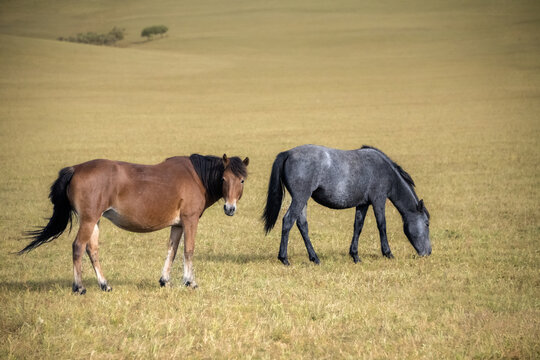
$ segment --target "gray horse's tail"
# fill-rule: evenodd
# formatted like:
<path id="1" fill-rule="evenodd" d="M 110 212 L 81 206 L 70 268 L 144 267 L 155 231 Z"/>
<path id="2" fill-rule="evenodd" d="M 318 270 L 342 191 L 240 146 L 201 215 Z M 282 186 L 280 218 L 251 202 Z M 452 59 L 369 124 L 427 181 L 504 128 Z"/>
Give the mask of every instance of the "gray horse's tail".
<path id="1" fill-rule="evenodd" d="M 51 185 L 49 197 L 53 205 L 53 213 L 47 225 L 36 230 L 26 232 L 25 235 L 33 240 L 23 249 L 18 252 L 19 256 L 43 244 L 52 241 L 61 235 L 67 227 L 69 222 L 71 230 L 72 216 L 73 209 L 67 196 L 67 188 L 75 171 L 73 167 L 68 167 L 60 170 L 58 179 Z"/>
<path id="2" fill-rule="evenodd" d="M 270 232 L 274 226 L 277 220 L 280 211 L 284 193 L 284 186 L 282 178 L 283 174 L 283 165 L 288 156 L 288 152 L 283 152 L 278 154 L 273 164 L 273 165 L 269 182 L 266 205 L 261 219 L 264 221 L 264 228 L 267 235 Z"/>

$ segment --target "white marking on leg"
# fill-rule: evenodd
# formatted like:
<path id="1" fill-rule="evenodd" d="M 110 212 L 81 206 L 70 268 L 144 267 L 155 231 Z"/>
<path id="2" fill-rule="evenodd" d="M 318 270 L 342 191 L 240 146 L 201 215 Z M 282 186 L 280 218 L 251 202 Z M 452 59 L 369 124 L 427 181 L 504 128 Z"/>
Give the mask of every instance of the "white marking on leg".
<path id="1" fill-rule="evenodd" d="M 185 284 L 193 282 L 193 270 L 192 261 L 186 261 L 186 258 L 184 254 L 183 264 L 184 262 L 184 271 L 183 280 Z"/>
<path id="2" fill-rule="evenodd" d="M 102 276 L 102 274 L 97 271 L 96 270 L 97 280 L 98 278 L 98 283 L 101 285 L 106 283 L 106 279 Z"/>
<path id="3" fill-rule="evenodd" d="M 164 266 L 163 268 L 161 277 L 163 281 L 168 282 L 170 279 L 171 261 L 173 250 L 174 249 L 170 246 L 168 250 L 167 255 Z"/>
<path id="4" fill-rule="evenodd" d="M 74 274 L 74 283 L 78 285 L 79 286 L 81 286 L 82 281 L 82 277 L 81 274 L 78 273 L 75 266 L 74 265 L 74 270 L 73 268 Z"/>
<path id="5" fill-rule="evenodd" d="M 98 282 L 100 286 L 105 284 L 107 283 L 106 279 L 102 273 L 99 261 L 98 252 L 98 246 L 99 228 L 97 223 L 96 223 L 93 230 L 90 241 L 93 246 L 95 246 L 95 253 L 91 256 L 96 256 L 95 260 L 91 258 Z"/>
<path id="6" fill-rule="evenodd" d="M 172 227 L 169 242 L 169 246 L 167 254 L 161 276 L 161 280 L 166 283 L 170 280 L 170 273 L 176 254 L 183 230 L 181 227 Z"/>

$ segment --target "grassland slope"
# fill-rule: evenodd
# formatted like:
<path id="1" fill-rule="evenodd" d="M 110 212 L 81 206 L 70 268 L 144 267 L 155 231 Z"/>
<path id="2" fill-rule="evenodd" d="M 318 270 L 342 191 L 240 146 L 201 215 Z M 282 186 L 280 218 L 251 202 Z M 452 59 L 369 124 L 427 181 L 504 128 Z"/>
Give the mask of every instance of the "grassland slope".
<path id="1" fill-rule="evenodd" d="M 0 2 L 0 271 L 0 358 L 365 358 L 539 358 L 539 253 L 540 105 L 540 25 L 537 2 L 382 1 L 372 5 L 354 1 L 199 2 L 149 1 L 36 2 L 24 0 Z M 195 293 L 181 286 L 181 265 L 173 267 L 172 288 L 160 289 L 157 282 L 166 250 L 167 231 L 141 235 L 123 232 L 104 220 L 100 223 L 102 266 L 114 292 L 100 293 L 88 260 L 84 264 L 85 297 L 71 296 L 71 233 L 21 258 L 9 254 L 22 248 L 21 234 L 51 214 L 46 191 L 61 167 L 99 157 L 154 164 L 169 156 L 194 153 L 250 156 L 250 175 L 236 217 L 225 217 L 219 205 L 208 210 L 200 221 L 194 266 L 200 287 Z M 366 144 L 381 148 L 412 175 L 432 217 L 433 256 L 419 260 L 402 232 L 399 214 L 387 205 L 389 243 L 397 259 L 388 261 L 381 257 L 377 228 L 370 212 L 360 239 L 361 264 L 353 265 L 347 254 L 355 211 L 332 211 L 310 202 L 308 210 L 311 238 L 322 265 L 310 265 L 299 233 L 291 232 L 289 269 L 276 261 L 280 228 L 264 238 L 260 219 L 271 163 L 277 152 L 305 142 L 350 149 Z M 55 41 L 57 37 L 89 31 L 106 32 L 114 26 L 126 28 L 127 38 L 117 47 L 99 47 Z M 170 28 L 167 36 L 147 43 L 139 37 L 142 27 L 162 23 Z"/>

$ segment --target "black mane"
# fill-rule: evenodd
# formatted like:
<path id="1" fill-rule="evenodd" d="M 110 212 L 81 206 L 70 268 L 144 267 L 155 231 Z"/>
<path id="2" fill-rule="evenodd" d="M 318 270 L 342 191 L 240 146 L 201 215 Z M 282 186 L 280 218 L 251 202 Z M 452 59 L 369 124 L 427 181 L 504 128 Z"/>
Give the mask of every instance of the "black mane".
<path id="1" fill-rule="evenodd" d="M 414 189 L 415 184 L 410 174 L 406 172 L 403 168 L 392 160 L 384 153 L 380 150 L 371 146 L 363 145 L 361 149 L 369 149 L 374 150 L 378 152 L 391 162 L 392 166 L 396 169 L 405 182 L 409 185 L 413 194 L 417 201 L 420 201 Z M 422 210 L 426 215 L 429 220 L 430 215 L 426 207 L 424 206 L 422 200 Z"/>
<path id="2" fill-rule="evenodd" d="M 213 203 L 218 200 L 223 196 L 222 189 L 222 181 L 224 170 L 225 170 L 222 158 L 214 156 L 205 156 L 197 154 L 192 154 L 189 158 L 207 191 L 208 196 Z M 247 176 L 247 168 L 240 158 L 236 157 L 230 157 L 228 166 L 234 175 L 246 178 Z"/>
<path id="3" fill-rule="evenodd" d="M 411 176 L 399 165 L 392 160 L 384 153 L 380 150 L 374 147 L 363 145 L 361 149 L 369 149 L 374 150 L 382 154 L 387 160 L 391 162 L 392 166 L 397 170 L 400 175 L 411 188 L 415 188 L 415 184 Z"/>

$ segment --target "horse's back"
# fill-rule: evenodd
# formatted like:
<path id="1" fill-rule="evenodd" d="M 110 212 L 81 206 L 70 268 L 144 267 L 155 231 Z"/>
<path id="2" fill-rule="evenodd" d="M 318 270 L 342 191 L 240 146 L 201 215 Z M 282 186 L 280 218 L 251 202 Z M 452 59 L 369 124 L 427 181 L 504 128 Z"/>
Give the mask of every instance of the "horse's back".
<path id="1" fill-rule="evenodd" d="M 332 208 L 348 208 L 371 202 L 373 196 L 385 195 L 391 190 L 391 183 L 387 180 L 392 174 L 392 169 L 382 156 L 377 151 L 367 151 L 362 149 L 354 150 L 342 150 L 313 145 L 304 145 L 289 150 L 287 160 L 285 164 L 286 176 L 286 183 L 290 193 L 308 191 L 313 199 L 322 205 Z"/>
<path id="2" fill-rule="evenodd" d="M 188 157 L 179 157 L 169 158 L 162 162 L 154 165 L 148 165 L 104 159 L 97 159 L 89 161 L 73 166 L 74 170 L 74 181 L 80 180 L 88 184 L 92 182 L 97 183 L 105 182 L 111 185 L 127 186 L 131 184 L 142 184 L 147 185 L 151 184 L 170 185 L 174 185 L 174 180 L 180 178 L 192 178 L 195 173 Z"/>

